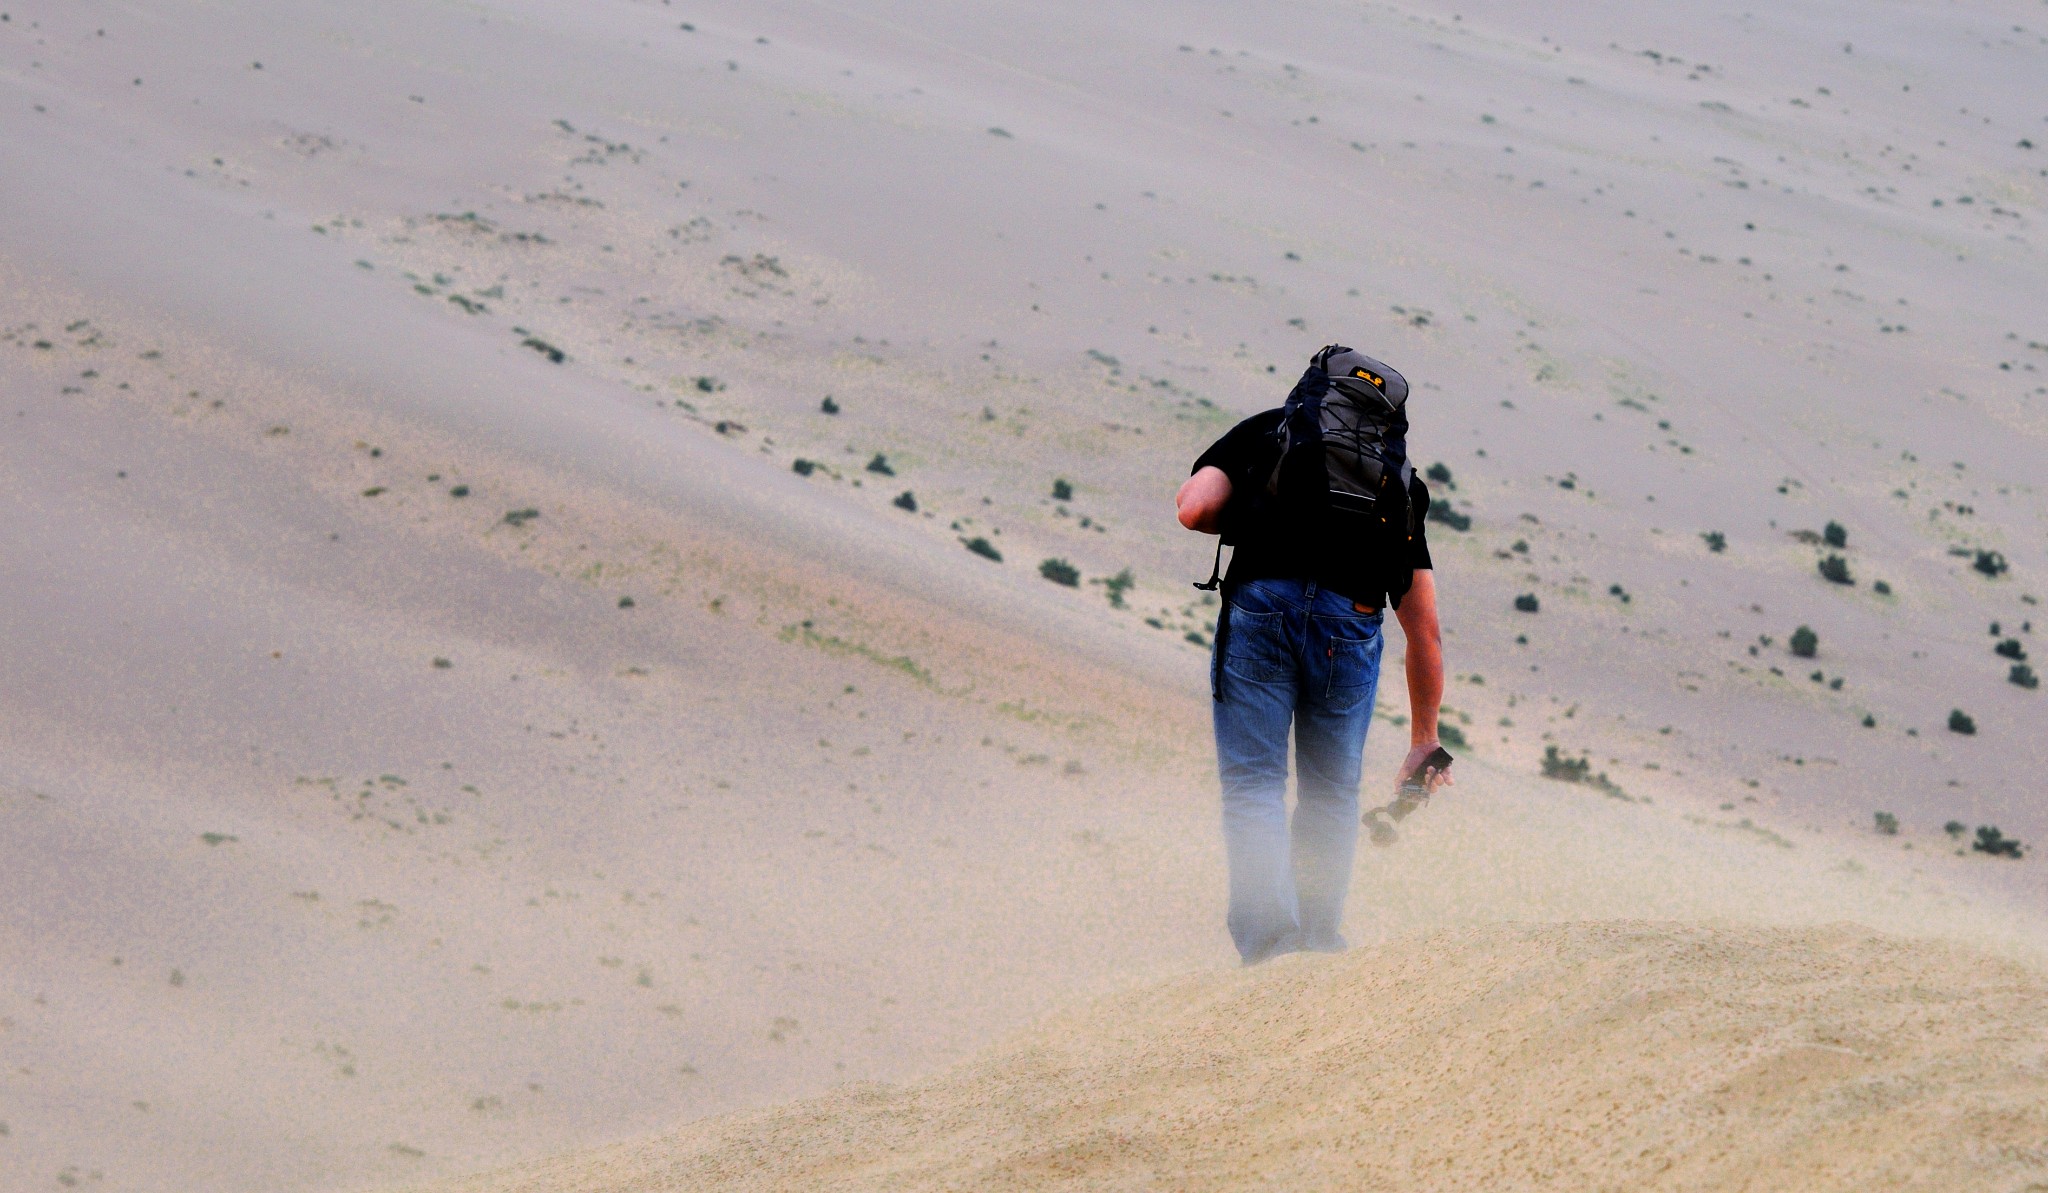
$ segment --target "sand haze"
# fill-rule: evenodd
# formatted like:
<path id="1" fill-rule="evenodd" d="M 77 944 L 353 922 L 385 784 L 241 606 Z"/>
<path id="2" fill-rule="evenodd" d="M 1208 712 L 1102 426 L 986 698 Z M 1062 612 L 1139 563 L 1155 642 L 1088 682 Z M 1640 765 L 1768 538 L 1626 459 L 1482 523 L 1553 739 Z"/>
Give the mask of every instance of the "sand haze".
<path id="1" fill-rule="evenodd" d="M 0 4 L 0 1170 L 9 1189 L 535 1189 L 1114 1185 L 2004 1187 L 2043 1178 L 2038 1117 L 2042 700 L 2048 293 L 2035 241 L 2048 188 L 2047 20 L 2025 5 L 1517 7 L 571 4 Z M 1207 709 L 1208 543 L 1173 523 L 1170 498 L 1195 454 L 1241 417 L 1276 404 L 1310 352 L 1338 340 L 1411 378 L 1412 448 L 1446 511 L 1433 523 L 1460 781 L 1357 869 L 1346 956 L 1232 970 Z M 1407 748 L 1405 695 L 1390 666 L 1366 761 L 1375 788 Z"/>

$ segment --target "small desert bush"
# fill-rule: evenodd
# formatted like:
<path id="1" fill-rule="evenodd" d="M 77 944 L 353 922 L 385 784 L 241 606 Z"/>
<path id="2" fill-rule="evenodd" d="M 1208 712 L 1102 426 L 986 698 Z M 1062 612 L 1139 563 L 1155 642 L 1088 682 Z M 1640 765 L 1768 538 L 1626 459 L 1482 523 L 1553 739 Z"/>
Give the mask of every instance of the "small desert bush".
<path id="1" fill-rule="evenodd" d="M 906 490 L 897 496 L 892 503 L 896 507 L 915 514 L 919 507 L 913 492 Z"/>
<path id="2" fill-rule="evenodd" d="M 1838 549 L 1846 548 L 1847 542 L 1847 531 L 1839 522 L 1831 521 L 1825 525 L 1822 535 L 1822 539 L 1827 546 Z"/>
<path id="3" fill-rule="evenodd" d="M 1062 502 L 1072 500 L 1074 493 L 1072 484 L 1064 479 L 1055 479 L 1052 484 L 1051 495 L 1053 499 Z"/>
<path id="4" fill-rule="evenodd" d="M 1988 577 L 1994 578 L 2009 570 L 2009 565 L 2001 553 L 1995 551 L 1977 550 L 1973 563 L 1974 569 Z"/>
<path id="5" fill-rule="evenodd" d="M 1973 735 L 1978 731 L 1973 718 L 1959 709 L 1952 709 L 1947 721 L 1947 728 L 1952 732 L 1963 735 Z"/>
<path id="6" fill-rule="evenodd" d="M 1463 532 L 1471 528 L 1472 518 L 1468 515 L 1457 512 L 1447 502 L 1432 500 L 1426 515 L 1427 521 L 1444 525 L 1456 531 Z"/>
<path id="7" fill-rule="evenodd" d="M 2027 657 L 2023 644 L 2016 638 L 2005 638 L 1995 646 L 1994 651 L 1999 656 L 2016 661 L 2024 661 Z"/>
<path id="8" fill-rule="evenodd" d="M 1575 759 L 1561 753 L 1555 745 L 1548 745 L 1540 762 L 1541 773 L 1544 777 L 1559 781 L 1589 786 L 1612 798 L 1632 802 L 1623 789 L 1603 772 L 1592 773 L 1589 757 L 1582 755 Z"/>
<path id="9" fill-rule="evenodd" d="M 885 454 L 878 452 L 872 458 L 865 467 L 868 472 L 886 476 L 895 476 L 895 471 L 886 458 Z"/>
<path id="10" fill-rule="evenodd" d="M 1874 812 L 1874 827 L 1876 832 L 1881 835 L 1892 836 L 1897 835 L 1899 828 L 1899 823 L 1895 814 L 1884 811 Z"/>
<path id="11" fill-rule="evenodd" d="M 1079 587 L 1080 571 L 1063 559 L 1049 558 L 1042 561 L 1039 567 L 1039 572 L 1042 577 L 1057 584 L 1070 587 Z"/>
<path id="12" fill-rule="evenodd" d="M 1720 553 L 1725 551 L 1727 544 L 1725 533 L 1718 531 L 1702 532 L 1700 537 L 1711 552 Z"/>
<path id="13" fill-rule="evenodd" d="M 1540 608 L 1540 602 L 1535 594 L 1526 593 L 1517 596 L 1513 603 L 1515 609 L 1520 612 L 1536 614 Z"/>
<path id="14" fill-rule="evenodd" d="M 1788 643 L 1791 654 L 1800 658 L 1813 658 L 1817 656 L 1818 640 L 1817 634 L 1809 626 L 1801 625 L 1791 635 Z"/>
<path id="15" fill-rule="evenodd" d="M 1000 563 L 1003 557 L 997 548 L 985 537 L 978 536 L 972 539 L 964 539 L 960 540 L 968 550 L 992 561 Z"/>
<path id="16" fill-rule="evenodd" d="M 1550 779 L 1574 783 L 1584 782 L 1590 771 L 1590 760 L 1583 756 L 1575 759 L 1562 754 L 1554 744 L 1546 747 L 1544 755 L 1540 763 L 1542 777 Z"/>
<path id="17" fill-rule="evenodd" d="M 2016 839 L 2005 837 L 1997 826 L 1979 826 L 1971 849 L 1993 856 L 2003 856 L 2015 859 L 2022 858 L 2024 848 L 2021 842 Z"/>
<path id="18" fill-rule="evenodd" d="M 1841 555 L 1831 553 L 1819 561 L 1818 568 L 1820 575 L 1831 583 L 1846 585 L 1853 585 L 1854 581 L 1846 562 Z"/>
<path id="19" fill-rule="evenodd" d="M 815 462 L 804 458 L 798 458 L 792 461 L 792 471 L 800 476 L 807 477 L 813 474 L 816 468 Z"/>
<path id="20" fill-rule="evenodd" d="M 1135 578 L 1129 568 L 1123 568 L 1115 576 L 1097 579 L 1090 582 L 1103 585 L 1108 599 L 1112 607 L 1121 609 L 1125 607 L 1125 595 L 1135 584 Z"/>
<path id="21" fill-rule="evenodd" d="M 2014 663 L 2010 669 L 2008 676 L 2009 682 L 2024 689 L 2033 690 L 2039 686 L 2039 678 L 2030 666 L 2025 663 Z"/>

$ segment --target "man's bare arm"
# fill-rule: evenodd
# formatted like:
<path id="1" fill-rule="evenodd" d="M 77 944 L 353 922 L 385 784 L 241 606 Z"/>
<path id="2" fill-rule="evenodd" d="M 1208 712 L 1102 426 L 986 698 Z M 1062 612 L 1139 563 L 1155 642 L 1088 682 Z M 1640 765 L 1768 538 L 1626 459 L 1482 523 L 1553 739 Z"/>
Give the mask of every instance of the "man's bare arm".
<path id="1" fill-rule="evenodd" d="M 1433 571 L 1420 568 L 1413 573 L 1411 585 L 1396 611 L 1406 639 L 1405 669 L 1411 704 L 1411 750 L 1396 779 L 1396 784 L 1407 780 L 1438 745 L 1438 715 L 1445 678 Z M 1424 776 L 1430 790 L 1450 782 L 1449 774 Z"/>
<path id="2" fill-rule="evenodd" d="M 1175 498 L 1180 523 L 1186 528 L 1208 534 L 1219 534 L 1221 518 L 1232 492 L 1232 485 L 1226 473 L 1213 465 L 1197 471 L 1182 485 Z"/>

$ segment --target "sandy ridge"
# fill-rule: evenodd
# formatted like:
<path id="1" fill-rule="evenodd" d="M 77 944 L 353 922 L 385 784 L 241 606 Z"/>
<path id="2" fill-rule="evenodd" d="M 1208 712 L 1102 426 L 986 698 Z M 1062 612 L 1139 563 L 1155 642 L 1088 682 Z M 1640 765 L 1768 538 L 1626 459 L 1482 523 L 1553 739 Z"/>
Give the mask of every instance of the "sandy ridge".
<path id="1" fill-rule="evenodd" d="M 2048 1039 L 2030 1012 L 2048 992 L 2040 972 L 1954 945 L 1897 939 L 1847 925 L 1775 930 L 1626 921 L 1472 928 L 1327 958 L 1295 958 L 1253 972 L 1193 974 L 1055 1017 L 953 1071 L 905 1087 L 859 1085 L 792 1106 L 693 1125 L 656 1139 L 437 1187 L 451 1193 L 555 1193 L 670 1189 L 1328 1188 L 1998 1189 L 2048 1177 L 2048 1112 L 2037 1096 Z"/>

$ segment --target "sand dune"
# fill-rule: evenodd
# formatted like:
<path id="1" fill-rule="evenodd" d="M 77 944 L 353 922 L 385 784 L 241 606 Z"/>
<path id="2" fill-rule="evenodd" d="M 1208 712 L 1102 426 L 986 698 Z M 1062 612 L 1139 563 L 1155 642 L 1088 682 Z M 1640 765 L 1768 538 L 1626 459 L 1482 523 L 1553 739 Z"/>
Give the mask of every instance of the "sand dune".
<path id="1" fill-rule="evenodd" d="M 1618 920 L 1602 924 L 1506 925 L 1458 931 L 1328 958 L 1292 958 L 1250 973 L 1194 975 L 1059 1016 L 947 1073 L 903 1087 L 863 1085 L 783 1108 L 703 1122 L 648 1140 L 436 1187 L 451 1193 L 575 1193 L 698 1189 L 1242 1189 L 2018 1189 L 2048 1179 L 2041 1069 L 2048 1040 L 2036 1013 L 2048 988 L 2039 972 L 1964 949 L 1891 939 L 1849 926 L 1779 931 Z"/>
<path id="2" fill-rule="evenodd" d="M 2048 210 L 2047 40 L 2032 9 L 1998 4 L 1581 5 L 868 3 L 0 0 L 0 1184 L 138 1190 L 385 1189 L 641 1137 L 703 1165 L 780 1122 L 905 1141 L 926 1173 L 998 1174 L 999 1155 L 881 1118 L 1013 1071 L 975 1096 L 1104 1164 L 1104 1141 L 1064 1118 L 1133 1046 L 1076 1006 L 1111 995 L 1169 1056 L 1262 1051 L 1253 998 L 1339 1022 L 1375 980 L 1458 984 L 1541 1050 L 1616 1006 L 1613 1048 L 1589 1028 L 1579 1047 L 1624 1067 L 1633 1040 L 1679 1110 L 1637 1113 L 1638 1152 L 1608 1147 L 1569 1082 L 1499 1088 L 1355 1021 L 1375 1056 L 1331 1079 L 1330 1114 L 1426 1087 L 1521 1125 L 1511 1094 L 1586 1127 L 1583 1147 L 1529 1128 L 1523 1154 L 1620 1174 L 1669 1127 L 1673 1173 L 1723 1147 L 1731 1181 L 1750 1143 L 1698 1133 L 1714 1076 L 1749 1113 L 1833 1023 L 1863 1069 L 1815 1072 L 1847 1104 L 1900 1108 L 1867 1153 L 1933 1187 L 2026 1159 L 1995 1107 L 2011 1071 L 1964 1026 L 1916 1035 L 1886 964 L 2010 1024 L 1953 948 L 2038 968 L 2048 954 L 2043 660 Z M 1431 527 L 1446 612 L 1461 784 L 1359 867 L 1348 929 L 1363 956 L 1230 974 L 1207 718 L 1208 549 L 1166 515 L 1189 459 L 1330 339 L 1394 362 L 1415 382 L 1413 448 L 1453 515 Z M 1833 957 L 1811 1038 L 1752 1033 L 1760 973 L 1797 975 Z M 1240 1123 L 1336 1163 L 1393 1155 L 1326 1143 L 1321 1108 Z M 1779 1154 L 1845 1165 L 1821 1103 L 1791 1107 Z M 1055 1070 L 984 1048 L 1036 1021 L 1073 1038 Z M 1284 1089 L 1308 1107 L 1323 1077 L 1248 1066 L 1214 1106 Z M 1379 785 L 1406 742 L 1392 669 L 1366 760 Z M 1526 969 L 1578 1018 L 1548 1018 L 1470 976 Z M 1628 1011 L 1629 971 L 1704 999 Z M 1161 1184 L 1248 1174 L 1182 1150 Z M 1950 1056 L 1948 1102 L 1908 1079 Z M 821 1095 L 794 1117 L 714 1119 Z M 1462 1019 L 1434 1025 L 1489 1057 L 1483 1031 Z M 1469 1129 L 1415 1110 L 1418 1141 Z"/>

